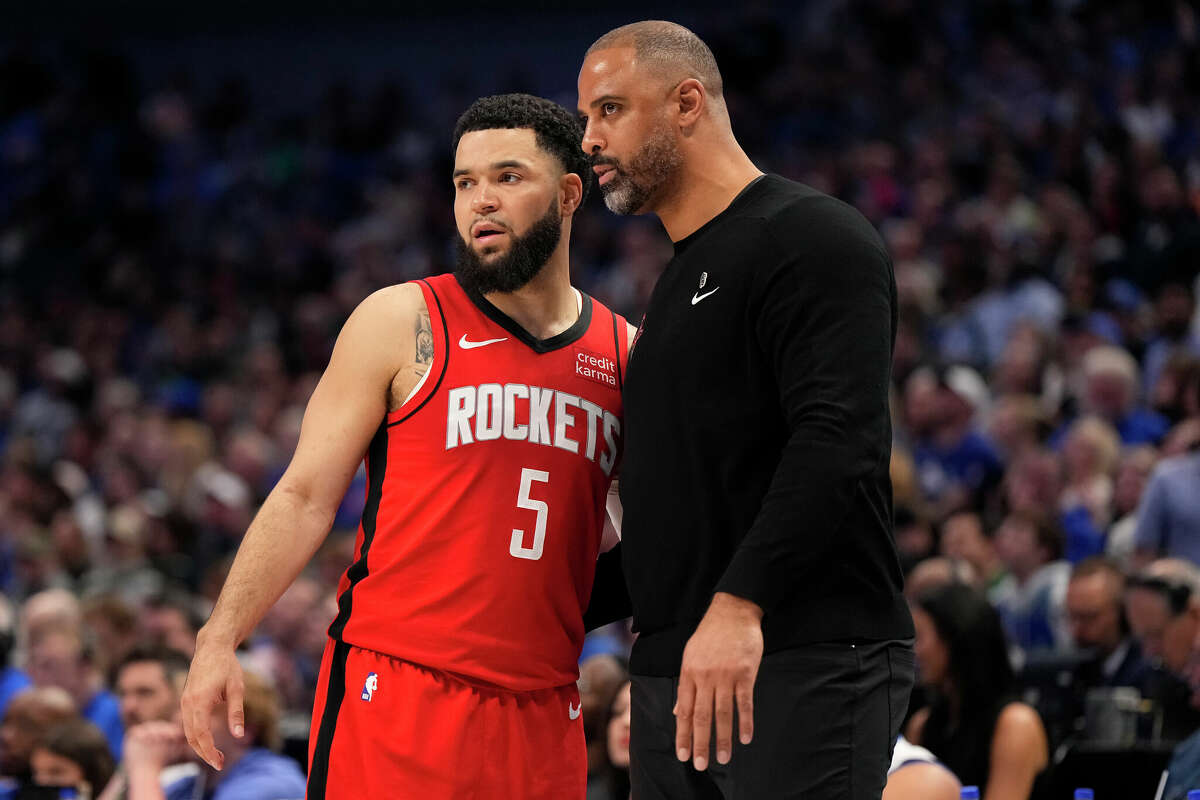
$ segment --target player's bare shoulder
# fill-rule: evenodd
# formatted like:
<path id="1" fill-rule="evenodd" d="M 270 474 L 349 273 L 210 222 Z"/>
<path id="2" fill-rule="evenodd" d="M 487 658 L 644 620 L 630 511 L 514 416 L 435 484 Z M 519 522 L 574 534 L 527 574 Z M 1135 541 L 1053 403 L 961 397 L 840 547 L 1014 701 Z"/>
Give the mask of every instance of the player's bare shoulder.
<path id="1" fill-rule="evenodd" d="M 435 354 L 435 344 L 430 315 L 423 293 L 416 283 L 405 283 L 382 290 L 389 293 L 387 302 L 393 304 L 396 317 L 397 334 L 391 341 L 399 349 L 400 363 L 389 389 L 388 412 L 398 409 L 425 377 L 433 362 Z"/>
<path id="2" fill-rule="evenodd" d="M 398 408 L 428 370 L 434 358 L 434 341 L 428 309 L 420 286 L 412 282 L 385 287 L 372 293 L 357 306 L 344 326 L 337 350 L 346 347 L 351 357 L 363 360 L 375 366 L 386 382 L 388 411 Z"/>

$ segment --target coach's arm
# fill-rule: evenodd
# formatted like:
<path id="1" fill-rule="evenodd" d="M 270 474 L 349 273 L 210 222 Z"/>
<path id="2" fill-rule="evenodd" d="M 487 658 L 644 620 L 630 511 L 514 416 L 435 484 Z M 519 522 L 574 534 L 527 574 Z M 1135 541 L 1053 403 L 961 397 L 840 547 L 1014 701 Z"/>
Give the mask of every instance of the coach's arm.
<path id="1" fill-rule="evenodd" d="M 386 416 L 392 384 L 398 375 L 419 372 L 422 366 L 416 344 L 419 322 L 426 311 L 421 290 L 413 284 L 381 289 L 362 302 L 347 321 L 338 338 L 329 363 L 309 401 L 295 453 L 284 475 L 265 501 L 246 532 L 212 614 L 198 634 L 196 650 L 180 702 L 187 743 L 213 768 L 222 769 L 225 755 L 214 746 L 211 728 L 212 711 L 225 702 L 230 733 L 239 738 L 244 733 L 242 672 L 234 652 L 300 572 L 328 534 L 337 509 L 375 432 Z"/>

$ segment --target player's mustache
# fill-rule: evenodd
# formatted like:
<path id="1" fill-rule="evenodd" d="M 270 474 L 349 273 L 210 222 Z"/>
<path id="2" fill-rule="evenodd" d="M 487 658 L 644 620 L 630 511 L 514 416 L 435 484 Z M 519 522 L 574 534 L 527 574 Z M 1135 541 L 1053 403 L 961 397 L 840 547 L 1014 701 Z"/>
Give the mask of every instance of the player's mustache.
<path id="1" fill-rule="evenodd" d="M 499 219 L 491 216 L 479 216 L 474 219 L 468 229 L 469 231 L 473 231 L 478 224 L 483 223 L 488 223 L 499 227 L 506 231 L 510 231 L 510 226 Z"/>

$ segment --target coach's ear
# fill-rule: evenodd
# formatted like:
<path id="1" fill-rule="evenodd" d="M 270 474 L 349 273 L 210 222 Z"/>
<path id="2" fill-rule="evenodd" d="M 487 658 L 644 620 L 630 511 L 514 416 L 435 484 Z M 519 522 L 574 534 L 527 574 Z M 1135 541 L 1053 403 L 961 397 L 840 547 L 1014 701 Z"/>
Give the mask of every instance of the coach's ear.
<path id="1" fill-rule="evenodd" d="M 678 102 L 678 113 L 677 122 L 681 128 L 687 130 L 696 124 L 705 112 L 708 100 L 706 91 L 702 83 L 693 77 L 684 80 L 676 87 L 674 100 Z"/>
<path id="2" fill-rule="evenodd" d="M 583 196 L 583 185 L 580 176 L 572 172 L 566 172 L 560 180 L 560 210 L 563 217 L 571 217 L 581 204 Z"/>

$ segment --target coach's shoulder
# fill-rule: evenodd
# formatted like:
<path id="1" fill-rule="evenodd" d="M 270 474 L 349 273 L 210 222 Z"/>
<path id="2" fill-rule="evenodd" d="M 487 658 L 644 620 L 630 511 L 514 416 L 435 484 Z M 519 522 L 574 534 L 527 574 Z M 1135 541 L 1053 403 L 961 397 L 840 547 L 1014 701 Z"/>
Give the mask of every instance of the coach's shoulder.
<path id="1" fill-rule="evenodd" d="M 884 244 L 872 225 L 853 207 L 832 197 L 815 192 L 798 196 L 779 209 L 767 222 L 767 234 L 774 248 L 775 273 L 786 272 L 802 275 L 805 283 L 827 290 L 843 290 L 854 287 L 878 286 L 883 291 L 892 278 L 891 260 Z"/>
<path id="2" fill-rule="evenodd" d="M 795 195 L 768 220 L 768 232 L 781 245 L 802 249 L 860 251 L 867 252 L 874 251 L 878 255 L 887 256 L 886 246 L 872 224 L 854 207 L 838 199 L 813 190 Z"/>

